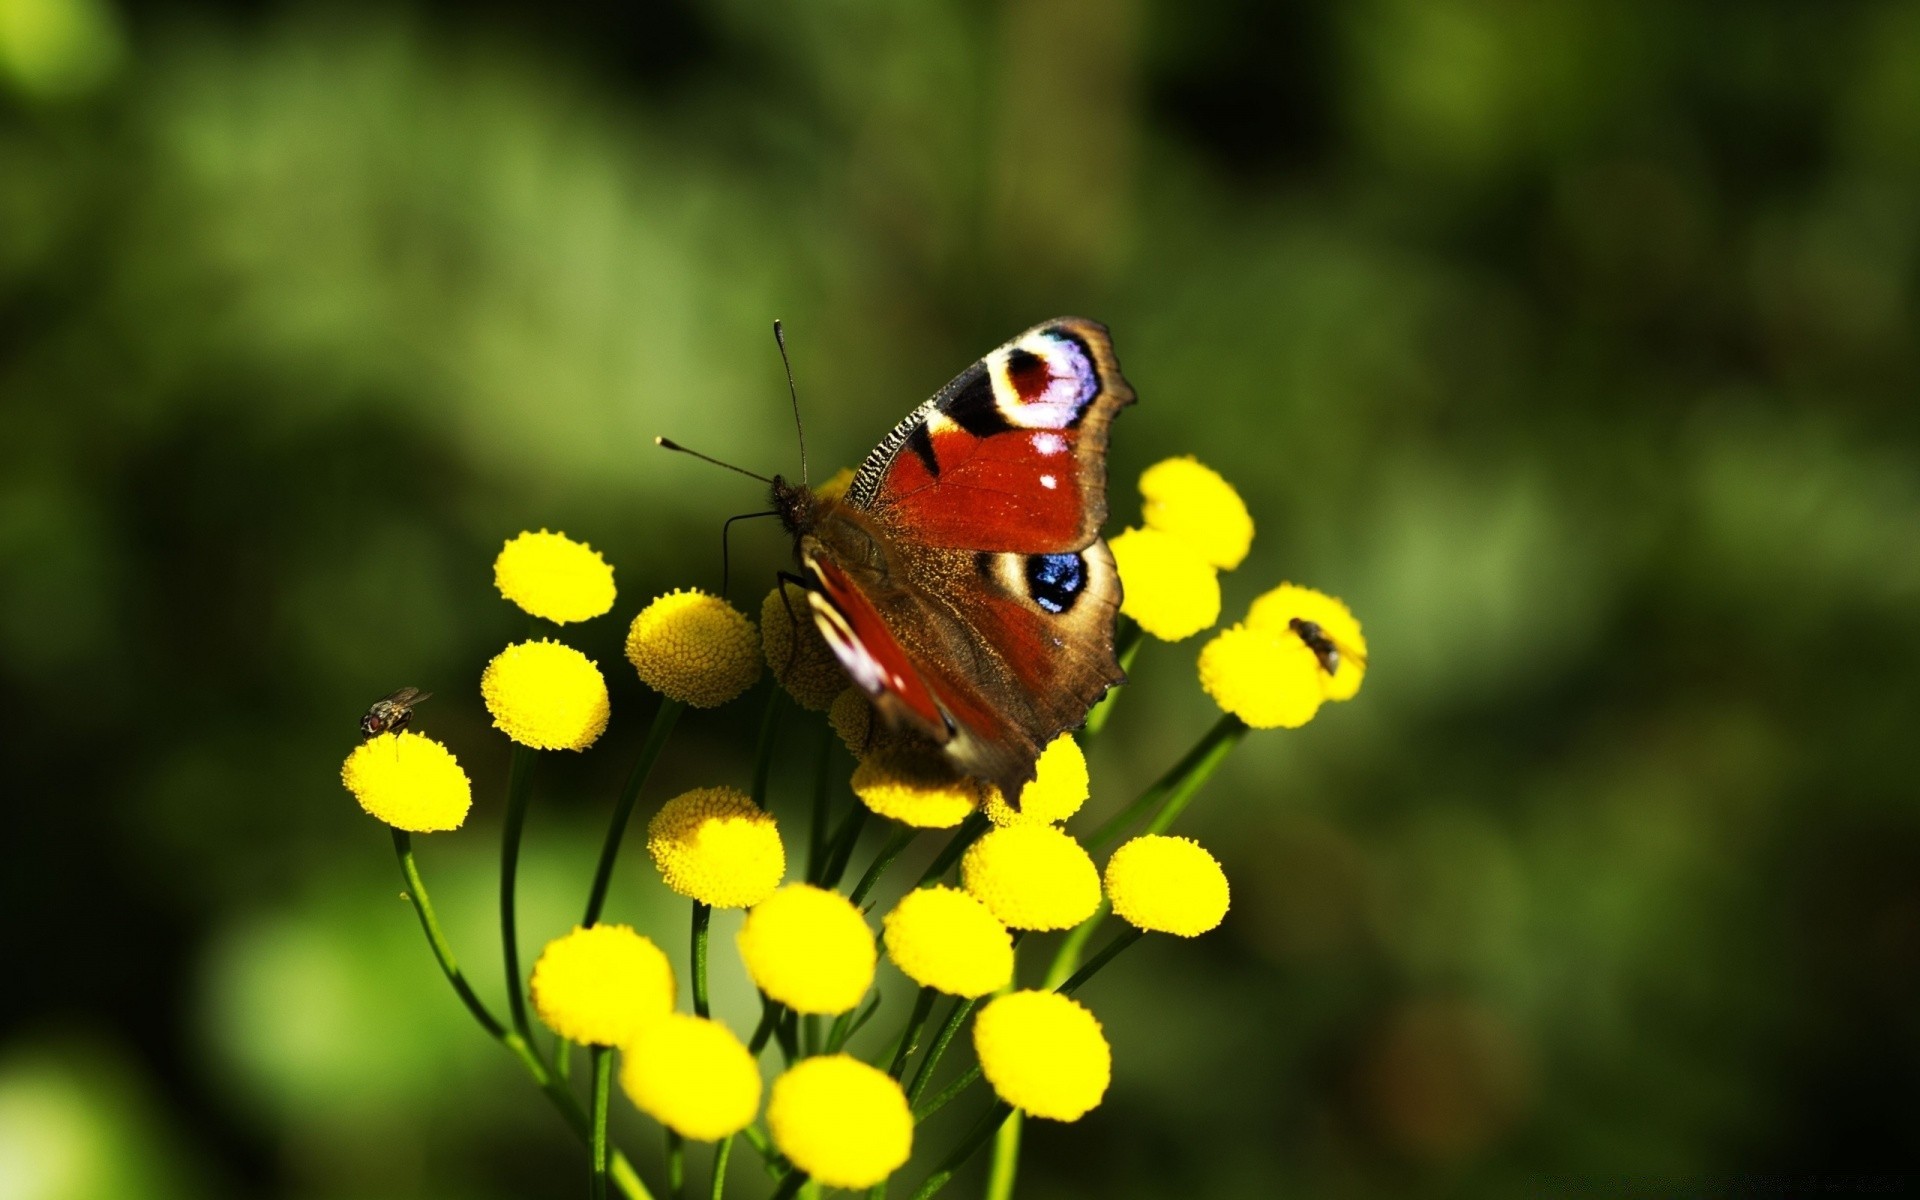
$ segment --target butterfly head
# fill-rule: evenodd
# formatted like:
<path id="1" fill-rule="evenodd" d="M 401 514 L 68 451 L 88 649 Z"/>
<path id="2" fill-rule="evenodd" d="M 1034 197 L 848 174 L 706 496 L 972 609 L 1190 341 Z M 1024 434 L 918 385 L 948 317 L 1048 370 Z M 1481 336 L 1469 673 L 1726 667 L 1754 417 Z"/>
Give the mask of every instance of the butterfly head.
<path id="1" fill-rule="evenodd" d="M 796 537 L 811 533 L 817 521 L 817 498 L 811 489 L 803 483 L 791 482 L 776 474 L 771 482 L 771 504 L 788 533 Z"/>

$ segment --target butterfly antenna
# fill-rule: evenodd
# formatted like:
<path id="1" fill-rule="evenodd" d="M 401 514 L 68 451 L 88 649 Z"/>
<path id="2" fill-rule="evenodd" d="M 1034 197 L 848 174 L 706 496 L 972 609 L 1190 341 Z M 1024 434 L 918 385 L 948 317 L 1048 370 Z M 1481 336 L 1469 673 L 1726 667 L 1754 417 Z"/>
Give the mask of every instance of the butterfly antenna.
<path id="1" fill-rule="evenodd" d="M 687 454 L 712 464 L 741 474 L 764 483 L 772 484 L 772 480 L 766 477 L 683 446 L 665 437 L 655 437 L 655 444 L 668 450 Z"/>
<path id="2" fill-rule="evenodd" d="M 773 332 L 782 358 L 790 393 L 798 436 L 802 468 L 802 482 L 805 486 L 809 482 L 803 424 L 801 420 L 793 372 L 785 343 L 782 322 L 776 318 L 773 323 Z"/>

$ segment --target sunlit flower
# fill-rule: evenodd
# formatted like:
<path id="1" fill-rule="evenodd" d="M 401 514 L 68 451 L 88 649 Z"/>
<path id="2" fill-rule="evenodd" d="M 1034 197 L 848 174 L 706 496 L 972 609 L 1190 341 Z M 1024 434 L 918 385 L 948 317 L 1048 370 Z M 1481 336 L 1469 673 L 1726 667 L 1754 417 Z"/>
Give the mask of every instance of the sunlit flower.
<path id="1" fill-rule="evenodd" d="M 1100 877 L 1090 857 L 1078 842 L 1057 827 L 1025 824 L 992 829 L 971 846 L 962 859 L 962 879 L 967 891 L 982 901 L 993 915 L 1011 929 L 1053 930 L 1073 927 L 1094 913 L 1100 901 Z"/>
<path id="2" fill-rule="evenodd" d="M 549 943 L 534 965 L 530 985 L 531 999 L 540 1019 L 563 1038 L 580 1043 L 606 1046 L 627 1044 L 647 1025 L 663 1018 L 673 1009 L 676 994 L 674 972 L 665 954 L 656 945 L 627 926 L 602 924 L 579 928 Z"/>
<path id="3" fill-rule="evenodd" d="M 1012 939 L 1006 927 L 977 899 L 963 890 L 934 885 L 908 892 L 883 920 L 883 939 L 889 958 L 914 982 L 948 994 L 974 999 L 1007 985 L 1013 976 L 1014 960 Z"/>
<path id="4" fill-rule="evenodd" d="M 1217 572 L 1192 545 L 1174 535 L 1151 528 L 1128 528 L 1109 542 L 1123 588 L 1122 612 L 1137 621 L 1143 630 L 1162 641 L 1179 641 L 1213 625 L 1219 618 L 1221 598 Z"/>
<path id="5" fill-rule="evenodd" d="M 517 743 L 536 749 L 586 749 L 604 732 L 611 714 L 607 686 L 597 666 L 577 649 L 547 639 L 512 644 L 487 664 L 481 683 L 483 698 L 496 727 Z"/>
<path id="6" fill-rule="evenodd" d="M 860 911 L 841 894 L 798 882 L 779 889 L 748 911 L 737 941 L 750 977 L 770 997 L 801 1013 L 837 1014 L 857 1006 L 871 984 L 877 956 L 872 933 Z"/>
<path id="7" fill-rule="evenodd" d="M 1078 744 L 1070 734 L 1063 733 L 1050 742 L 1036 761 L 1036 776 L 1023 787 L 1018 810 L 1008 804 L 997 787 L 988 788 L 984 813 L 996 825 L 1061 823 L 1080 809 L 1090 794 L 1090 782 L 1086 760 Z"/>
<path id="8" fill-rule="evenodd" d="M 1217 927 L 1229 907 L 1229 882 L 1217 861 L 1192 839 L 1151 834 L 1129 840 L 1110 857 L 1105 873 L 1105 886 L 1116 916 L 1144 930 L 1193 937 Z"/>
<path id="9" fill-rule="evenodd" d="M 471 804 L 471 783 L 453 755 L 439 742 L 414 732 L 385 733 L 359 744 L 342 765 L 342 781 L 366 812 L 396 829 L 420 833 L 457 829 L 463 823 Z"/>
<path id="10" fill-rule="evenodd" d="M 507 542 L 494 562 L 495 584 L 505 598 L 532 615 L 557 623 L 584 621 L 610 611 L 616 597 L 612 568 L 598 552 L 561 534 L 543 530 L 538 533 L 524 532 Z"/>
<path id="11" fill-rule="evenodd" d="M 1320 666 L 1312 651 L 1291 631 L 1254 628 L 1241 624 L 1221 632 L 1208 642 L 1199 656 L 1199 677 L 1204 689 L 1222 709 L 1255 728 L 1297 728 L 1313 718 L 1324 698 Z"/>
<path id="12" fill-rule="evenodd" d="M 1143 519 L 1147 525 L 1185 541 L 1213 566 L 1229 570 L 1238 567 L 1248 553 L 1255 528 L 1242 498 L 1221 476 L 1191 456 L 1166 459 L 1147 469 L 1138 483 L 1144 498 Z"/>
<path id="13" fill-rule="evenodd" d="M 954 770 L 935 750 L 895 744 L 879 747 L 862 759 L 854 772 L 851 787 L 860 801 L 876 814 L 919 828 L 950 828 L 959 824 L 983 803 L 987 786 Z"/>
<path id="14" fill-rule="evenodd" d="M 1318 642 L 1322 649 L 1330 648 L 1337 659 L 1337 669 L 1329 676 L 1322 661 L 1319 679 L 1326 700 L 1341 701 L 1351 698 L 1360 688 L 1366 669 L 1367 644 L 1359 623 L 1342 601 L 1318 591 L 1286 582 L 1255 599 L 1244 623 L 1250 628 L 1290 633 L 1304 643 Z"/>
<path id="15" fill-rule="evenodd" d="M 638 1109 L 687 1139 L 713 1141 L 735 1134 L 753 1121 L 762 1094 L 762 1081 L 755 1059 L 736 1035 L 717 1021 L 688 1014 L 673 1013 L 642 1028 L 636 1037 L 622 1047 L 621 1085 Z"/>
<path id="16" fill-rule="evenodd" d="M 825 712 L 848 685 L 848 675 L 817 629 L 805 590 L 783 580 L 767 594 L 762 603 L 760 629 L 765 662 L 777 681 L 799 705 L 811 711 Z"/>
<path id="17" fill-rule="evenodd" d="M 803 1059 L 774 1081 L 767 1109 L 767 1123 L 774 1145 L 801 1170 L 828 1187 L 855 1189 L 875 1186 L 907 1162 L 912 1150 L 913 1118 L 900 1084 L 885 1073 L 844 1053 Z"/>
<path id="18" fill-rule="evenodd" d="M 1097 1019 L 1080 1003 L 1057 992 L 1025 990 L 1009 993 L 988 1003 L 975 1018 L 974 1043 L 983 1073 L 1001 1099 L 1032 1116 L 1061 1121 L 1075 1121 L 1100 1103 L 1111 1079 L 1111 1052 Z"/>
<path id="19" fill-rule="evenodd" d="M 777 888 L 785 872 L 784 848 L 773 817 L 755 805 L 743 791 L 726 787 L 693 789 L 665 803 L 648 823 L 647 850 L 668 887 L 676 893 L 716 908 L 745 908 L 762 902 Z"/>
<path id="20" fill-rule="evenodd" d="M 663 695 L 696 708 L 712 708 L 734 699 L 758 680 L 761 669 L 756 633 L 751 622 L 724 599 L 694 589 L 673 591 L 656 598 L 633 619 L 624 650 L 643 683 Z"/>

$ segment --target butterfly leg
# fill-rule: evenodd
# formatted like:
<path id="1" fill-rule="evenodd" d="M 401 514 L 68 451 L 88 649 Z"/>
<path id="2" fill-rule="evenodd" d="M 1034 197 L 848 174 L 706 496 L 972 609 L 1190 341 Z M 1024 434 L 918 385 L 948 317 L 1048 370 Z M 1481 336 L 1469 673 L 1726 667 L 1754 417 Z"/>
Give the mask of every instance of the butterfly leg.
<path id="1" fill-rule="evenodd" d="M 800 619 L 793 611 L 789 594 L 785 585 L 789 583 L 795 584 L 805 591 L 813 591 L 815 586 L 811 581 L 795 573 L 783 570 L 775 573 L 781 598 L 790 622 L 789 654 L 785 665 L 779 674 L 784 677 L 790 677 L 798 650 Z"/>

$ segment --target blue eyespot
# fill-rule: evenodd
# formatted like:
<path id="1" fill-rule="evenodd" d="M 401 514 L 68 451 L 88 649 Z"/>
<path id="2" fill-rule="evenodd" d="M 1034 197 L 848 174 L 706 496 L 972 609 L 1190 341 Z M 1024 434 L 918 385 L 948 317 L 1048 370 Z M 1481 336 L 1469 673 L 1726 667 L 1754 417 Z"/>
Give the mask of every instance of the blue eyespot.
<path id="1" fill-rule="evenodd" d="M 1082 557 L 1078 553 L 1033 555 L 1026 558 L 1025 571 L 1029 594 L 1042 609 L 1052 614 L 1062 614 L 1072 607 L 1086 584 L 1086 568 Z"/>

